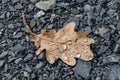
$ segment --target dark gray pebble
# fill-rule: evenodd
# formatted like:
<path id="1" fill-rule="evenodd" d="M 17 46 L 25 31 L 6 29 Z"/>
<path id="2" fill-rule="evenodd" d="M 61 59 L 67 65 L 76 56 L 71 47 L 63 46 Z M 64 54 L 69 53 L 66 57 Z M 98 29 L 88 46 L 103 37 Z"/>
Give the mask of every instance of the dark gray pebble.
<path id="1" fill-rule="evenodd" d="M 76 0 L 76 2 L 81 3 L 82 3 L 86 0 Z"/>
<path id="2" fill-rule="evenodd" d="M 16 9 L 12 6 L 9 5 L 9 10 L 12 11 L 16 11 Z"/>
<path id="3" fill-rule="evenodd" d="M 15 28 L 14 24 L 10 23 L 12 24 L 8 24 L 8 28 L 12 29 Z"/>
<path id="4" fill-rule="evenodd" d="M 100 16 L 101 16 L 106 12 L 104 8 L 102 8 L 100 12 Z"/>
<path id="5" fill-rule="evenodd" d="M 113 16 L 116 11 L 117 10 L 109 9 L 107 12 L 107 13 L 109 16 Z"/>
<path id="6" fill-rule="evenodd" d="M 96 51 L 98 55 L 100 55 L 104 53 L 108 48 L 108 46 L 102 45 L 101 45 L 97 51 Z"/>
<path id="7" fill-rule="evenodd" d="M 53 24 L 51 24 L 47 26 L 47 30 L 49 30 L 53 28 Z"/>
<path id="8" fill-rule="evenodd" d="M 18 64 L 22 61 L 24 60 L 21 58 L 19 58 L 15 60 L 15 63 Z"/>
<path id="9" fill-rule="evenodd" d="M 23 32 L 18 32 L 17 34 L 13 35 L 13 38 L 21 38 L 23 34 L 21 33 Z"/>
<path id="10" fill-rule="evenodd" d="M 109 40 L 110 38 L 110 34 L 111 36 L 110 32 L 108 32 L 103 35 L 104 39 Z"/>
<path id="11" fill-rule="evenodd" d="M 91 31 L 92 31 L 90 26 L 86 27 L 85 26 L 85 31 L 91 33 Z"/>
<path id="12" fill-rule="evenodd" d="M 19 0 L 12 0 L 12 2 L 13 4 L 19 2 Z"/>
<path id="13" fill-rule="evenodd" d="M 81 12 L 75 8 L 73 8 L 72 10 L 71 8 L 71 13 L 74 14 L 79 14 Z"/>
<path id="14" fill-rule="evenodd" d="M 40 62 L 34 67 L 37 69 L 42 68 L 44 65 L 44 63 Z"/>
<path id="15" fill-rule="evenodd" d="M 11 16 L 10 12 L 7 12 L 6 15 L 7 19 L 8 18 Z"/>
<path id="16" fill-rule="evenodd" d="M 32 73 L 32 70 L 28 64 L 24 69 L 26 71 L 30 73 L 31 71 Z"/>
<path id="17" fill-rule="evenodd" d="M 107 73 L 105 74 L 108 79 L 109 80 L 120 80 L 119 73 L 120 75 L 120 66 L 118 65 L 113 65 L 109 67 L 107 67 L 105 72 Z"/>
<path id="18" fill-rule="evenodd" d="M 120 50 L 120 44 L 118 42 L 115 46 L 113 51 L 115 52 L 119 52 Z"/>
<path id="19" fill-rule="evenodd" d="M 2 3 L 7 3 L 9 1 L 7 0 L 2 0 Z"/>
<path id="20" fill-rule="evenodd" d="M 120 21 L 117 25 L 117 30 L 120 30 Z"/>
<path id="21" fill-rule="evenodd" d="M 36 0 L 30 0 L 30 2 L 35 3 L 38 1 Z"/>
<path id="22" fill-rule="evenodd" d="M 0 54 L 0 59 L 5 58 L 3 57 L 7 57 L 5 56 L 9 53 L 8 52 L 4 52 Z"/>
<path id="23" fill-rule="evenodd" d="M 0 29 L 4 27 L 4 24 L 2 23 L 0 23 Z"/>
<path id="24" fill-rule="evenodd" d="M 92 6 L 91 6 L 87 4 L 84 6 L 84 9 L 85 11 L 89 11 Z"/>
<path id="25" fill-rule="evenodd" d="M 32 4 L 30 4 L 29 7 L 29 11 L 32 11 L 34 9 L 34 5 Z"/>
<path id="26" fill-rule="evenodd" d="M 18 10 L 23 8 L 23 6 L 19 3 L 18 2 L 15 6 L 15 9 L 19 9 Z"/>
<path id="27" fill-rule="evenodd" d="M 104 65 L 109 63 L 113 63 L 114 62 L 115 63 L 119 61 L 120 60 L 120 56 L 118 56 L 114 54 L 110 55 L 106 57 L 103 57 L 103 63 L 101 64 L 105 64 Z"/>
<path id="28" fill-rule="evenodd" d="M 31 60 L 33 58 L 33 54 L 30 54 L 30 53 L 26 56 L 25 56 L 24 60 L 25 62 Z"/>
<path id="29" fill-rule="evenodd" d="M 107 5 L 109 8 L 113 9 L 117 9 L 118 7 L 118 5 L 119 1 L 115 0 L 114 1 L 110 1 Z"/>
<path id="30" fill-rule="evenodd" d="M 19 44 L 15 45 L 15 46 L 11 48 L 11 51 L 15 52 L 13 51 L 18 51 L 18 52 L 25 49 L 25 47 L 20 44 Z"/>
<path id="31" fill-rule="evenodd" d="M 81 76 L 86 79 L 88 78 L 90 72 L 91 66 L 91 62 L 87 62 L 79 60 L 78 61 L 76 65 L 73 69 L 76 74 Z"/>
<path id="32" fill-rule="evenodd" d="M 45 60 L 45 53 L 43 52 L 42 51 L 38 57 L 38 59 L 43 60 Z"/>

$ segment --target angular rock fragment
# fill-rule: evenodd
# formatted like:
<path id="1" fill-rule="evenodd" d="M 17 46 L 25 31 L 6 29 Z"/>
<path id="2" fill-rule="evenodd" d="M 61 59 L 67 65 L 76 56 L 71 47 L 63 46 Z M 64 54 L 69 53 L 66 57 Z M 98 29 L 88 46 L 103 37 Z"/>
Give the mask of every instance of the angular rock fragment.
<path id="1" fill-rule="evenodd" d="M 45 11 L 50 9 L 54 7 L 56 3 L 56 1 L 54 0 L 49 0 L 45 1 L 41 1 L 35 4 L 36 7 L 40 9 L 45 10 Z"/>

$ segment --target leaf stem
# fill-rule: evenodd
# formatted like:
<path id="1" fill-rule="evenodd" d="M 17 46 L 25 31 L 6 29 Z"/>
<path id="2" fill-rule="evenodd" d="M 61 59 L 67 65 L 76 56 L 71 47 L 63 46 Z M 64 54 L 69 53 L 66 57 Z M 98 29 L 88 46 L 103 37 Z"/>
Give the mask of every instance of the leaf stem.
<path id="1" fill-rule="evenodd" d="M 32 31 L 28 25 L 26 21 L 24 12 L 22 12 L 22 20 L 29 33 L 34 36 L 36 35 L 36 34 L 32 32 Z"/>

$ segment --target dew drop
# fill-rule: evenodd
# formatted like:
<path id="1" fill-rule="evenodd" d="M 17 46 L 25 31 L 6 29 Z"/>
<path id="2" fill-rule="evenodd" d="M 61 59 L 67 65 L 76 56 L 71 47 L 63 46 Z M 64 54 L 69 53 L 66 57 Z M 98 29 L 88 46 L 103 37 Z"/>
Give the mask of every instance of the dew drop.
<path id="1" fill-rule="evenodd" d="M 84 38 L 84 42 L 87 42 L 89 40 L 85 39 Z"/>
<path id="2" fill-rule="evenodd" d="M 76 54 L 75 57 L 79 58 L 80 56 L 80 54 Z"/>
<path id="3" fill-rule="evenodd" d="M 66 43 L 70 44 L 69 45 L 73 43 L 70 41 Z"/>
<path id="4" fill-rule="evenodd" d="M 67 48 L 66 45 L 62 45 L 62 49 L 66 50 L 65 49 Z"/>

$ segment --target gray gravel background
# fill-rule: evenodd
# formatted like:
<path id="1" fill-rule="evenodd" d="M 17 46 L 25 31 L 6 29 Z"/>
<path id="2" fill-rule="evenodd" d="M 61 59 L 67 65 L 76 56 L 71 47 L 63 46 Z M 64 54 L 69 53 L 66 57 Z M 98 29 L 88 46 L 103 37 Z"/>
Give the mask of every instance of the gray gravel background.
<path id="1" fill-rule="evenodd" d="M 0 0 L 0 80 L 120 80 L 120 0 L 55 0 L 49 0 L 53 2 L 50 2 L 42 1 L 38 4 L 42 4 L 39 6 L 35 5 L 41 0 Z M 32 36 L 27 33 L 26 29 L 23 24 L 21 16 L 21 11 L 24 11 L 26 16 L 26 20 L 27 22 L 30 26 L 33 32 L 37 34 L 39 34 L 40 29 L 44 28 L 49 31 L 50 29 L 54 29 L 59 30 L 62 26 L 63 28 L 64 23 L 71 21 L 75 21 L 76 22 L 75 31 L 83 30 L 89 32 L 89 37 L 94 38 L 95 40 L 95 44 L 91 45 L 91 48 L 94 53 L 94 59 L 90 61 L 86 62 L 81 60 L 77 60 L 77 64 L 73 67 L 71 67 L 67 65 L 60 60 L 58 60 L 55 64 L 51 65 L 46 61 L 45 54 L 46 53 L 42 52 L 41 55 L 37 56 L 34 54 L 37 49 L 31 40 Z"/>

